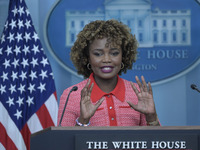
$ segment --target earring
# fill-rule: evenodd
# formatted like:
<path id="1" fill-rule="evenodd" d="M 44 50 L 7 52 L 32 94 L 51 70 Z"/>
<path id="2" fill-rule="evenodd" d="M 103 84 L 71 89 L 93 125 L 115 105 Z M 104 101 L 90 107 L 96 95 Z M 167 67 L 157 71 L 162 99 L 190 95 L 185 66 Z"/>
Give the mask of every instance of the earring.
<path id="1" fill-rule="evenodd" d="M 121 71 L 124 67 L 124 65 L 122 61 L 121 66 Z"/>
<path id="2" fill-rule="evenodd" d="M 88 70 L 91 70 L 91 66 L 89 62 L 87 65 Z"/>

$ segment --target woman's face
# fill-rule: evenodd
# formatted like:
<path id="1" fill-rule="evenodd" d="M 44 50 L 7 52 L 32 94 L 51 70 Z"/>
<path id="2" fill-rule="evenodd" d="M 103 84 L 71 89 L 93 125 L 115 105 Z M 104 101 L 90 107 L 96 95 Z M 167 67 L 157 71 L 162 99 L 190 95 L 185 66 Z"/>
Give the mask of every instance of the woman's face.
<path id="1" fill-rule="evenodd" d="M 108 38 L 104 38 L 102 39 L 96 39 L 90 44 L 89 51 L 89 62 L 91 65 L 91 69 L 93 70 L 95 77 L 97 77 L 103 79 L 111 79 L 117 75 L 121 68 L 122 58 L 122 50 L 120 46 L 121 45 L 117 45 L 110 41 L 109 43 Z"/>

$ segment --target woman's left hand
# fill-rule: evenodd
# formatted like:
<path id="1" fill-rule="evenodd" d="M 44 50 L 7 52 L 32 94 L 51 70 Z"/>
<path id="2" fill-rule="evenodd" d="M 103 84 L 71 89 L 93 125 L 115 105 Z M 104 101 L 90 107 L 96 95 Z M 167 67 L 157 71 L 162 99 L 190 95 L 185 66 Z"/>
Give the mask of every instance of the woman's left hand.
<path id="1" fill-rule="evenodd" d="M 129 101 L 127 102 L 133 109 L 142 113 L 145 114 L 147 122 L 151 122 L 156 120 L 157 118 L 157 116 L 154 102 L 152 88 L 150 83 L 148 81 L 148 87 L 145 80 L 143 76 L 141 76 L 142 84 L 140 81 L 138 77 L 136 76 L 135 78 L 140 90 L 138 90 L 134 84 L 134 83 L 131 82 L 131 85 L 138 98 L 138 104 L 135 105 Z"/>

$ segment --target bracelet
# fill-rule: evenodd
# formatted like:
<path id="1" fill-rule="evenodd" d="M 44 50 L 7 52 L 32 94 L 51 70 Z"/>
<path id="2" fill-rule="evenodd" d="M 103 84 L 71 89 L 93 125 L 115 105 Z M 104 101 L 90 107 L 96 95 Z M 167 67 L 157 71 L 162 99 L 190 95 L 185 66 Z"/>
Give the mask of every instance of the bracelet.
<path id="1" fill-rule="evenodd" d="M 156 120 L 151 122 L 147 122 L 147 125 L 150 126 L 156 126 L 160 125 L 158 119 L 158 117 L 156 117 Z"/>
<path id="2" fill-rule="evenodd" d="M 85 127 L 90 125 L 90 121 L 88 124 L 83 124 L 78 121 L 79 118 L 77 118 L 76 121 L 77 125 L 82 126 L 84 126 Z"/>

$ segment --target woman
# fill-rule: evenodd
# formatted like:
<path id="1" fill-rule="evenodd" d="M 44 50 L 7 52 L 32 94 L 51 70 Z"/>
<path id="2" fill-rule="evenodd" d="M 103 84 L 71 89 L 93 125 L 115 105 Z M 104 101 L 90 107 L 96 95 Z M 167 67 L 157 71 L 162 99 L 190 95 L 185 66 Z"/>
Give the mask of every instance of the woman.
<path id="1" fill-rule="evenodd" d="M 101 19 L 87 24 L 82 31 L 78 35 L 76 41 L 71 49 L 71 59 L 79 74 L 81 74 L 87 79 L 77 84 L 78 90 L 71 93 L 64 115 L 62 122 L 62 126 L 133 126 L 160 125 L 158 120 L 153 97 L 151 85 L 149 82 L 147 85 L 143 76 L 141 78 L 142 83 L 136 75 L 135 79 L 137 84 L 118 77 L 122 72 L 126 73 L 127 69 L 132 69 L 132 63 L 136 61 L 137 49 L 138 44 L 134 36 L 130 33 L 130 29 L 122 23 L 115 20 L 102 21 Z M 66 99 L 72 87 L 65 89 L 60 100 L 58 116 L 58 121 L 60 120 Z"/>

